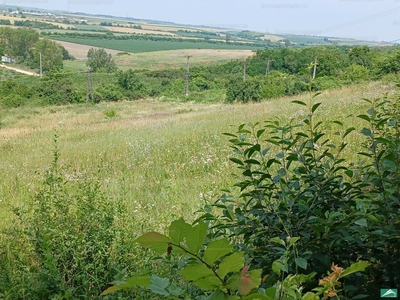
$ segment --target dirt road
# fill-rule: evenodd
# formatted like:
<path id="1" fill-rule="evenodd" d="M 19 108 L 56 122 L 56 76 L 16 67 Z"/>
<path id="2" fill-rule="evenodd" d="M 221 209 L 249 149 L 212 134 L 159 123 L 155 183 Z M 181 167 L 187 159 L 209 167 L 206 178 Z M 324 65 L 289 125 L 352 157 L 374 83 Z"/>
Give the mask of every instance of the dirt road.
<path id="1" fill-rule="evenodd" d="M 13 70 L 20 73 L 33 76 L 38 76 L 40 75 L 29 71 L 27 71 L 23 70 L 9 66 L 8 65 L 0 64 L 0 68 L 1 67 L 8 69 Z"/>

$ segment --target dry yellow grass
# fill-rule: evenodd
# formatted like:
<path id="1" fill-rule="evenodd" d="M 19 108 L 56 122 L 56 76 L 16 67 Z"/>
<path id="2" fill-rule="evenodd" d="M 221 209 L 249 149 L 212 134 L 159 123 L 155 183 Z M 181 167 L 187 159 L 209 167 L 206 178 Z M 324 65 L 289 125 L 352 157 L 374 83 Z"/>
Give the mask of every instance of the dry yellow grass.
<path id="1" fill-rule="evenodd" d="M 61 45 L 72 55 L 78 60 L 84 60 L 87 58 L 87 54 L 89 50 L 89 49 L 93 48 L 98 49 L 98 47 L 89 46 L 85 45 L 67 42 L 61 41 L 54 41 Z M 115 55 L 121 51 L 110 49 L 105 48 L 105 51 L 110 54 Z"/>

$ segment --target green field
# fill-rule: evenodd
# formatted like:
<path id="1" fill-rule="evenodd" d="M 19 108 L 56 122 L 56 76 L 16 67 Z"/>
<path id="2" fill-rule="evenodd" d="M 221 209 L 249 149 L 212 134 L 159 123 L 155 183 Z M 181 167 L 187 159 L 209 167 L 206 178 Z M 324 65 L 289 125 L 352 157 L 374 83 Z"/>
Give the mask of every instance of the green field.
<path id="1" fill-rule="evenodd" d="M 262 47 L 258 47 L 223 44 L 216 44 L 201 42 L 196 43 L 192 42 L 159 41 L 137 40 L 113 40 L 105 39 L 103 40 L 99 39 L 56 37 L 52 36 L 51 39 L 92 46 L 113 49 L 122 51 L 138 53 L 156 51 L 174 50 L 183 49 L 217 49 L 240 50 L 252 50 L 263 49 Z"/>
<path id="2" fill-rule="evenodd" d="M 209 200 L 233 182 L 229 175 L 233 170 L 227 158 L 230 152 L 227 140 L 221 133 L 234 130 L 236 126 L 242 123 L 261 121 L 276 116 L 290 118 L 302 115 L 298 107 L 290 103 L 295 98 L 284 98 L 256 104 L 242 105 L 207 105 L 184 103 L 169 103 L 148 101 L 112 103 L 104 103 L 94 106 L 76 105 L 56 107 L 36 108 L 25 107 L 1 111 L 0 147 L 2 152 L 0 167 L 2 178 L 0 185 L 0 212 L 0 228 L 8 227 L 10 214 L 9 206 L 30 202 L 40 181 L 52 158 L 52 137 L 55 132 L 59 132 L 61 157 L 63 164 L 84 172 L 94 173 L 101 162 L 101 180 L 107 183 L 107 195 L 112 198 L 119 195 L 122 184 L 128 187 L 125 196 L 132 210 L 139 204 L 152 210 L 163 208 L 158 214 L 153 216 L 144 210 L 135 214 L 135 218 L 141 225 L 142 230 L 148 230 L 155 226 L 163 226 L 179 214 L 191 220 L 194 212 L 204 204 L 201 193 Z M 320 97 L 323 102 L 320 118 L 343 118 L 342 112 L 355 115 L 361 113 L 365 105 L 360 98 L 377 96 L 381 92 L 392 90 L 378 82 L 365 85 L 346 87 L 332 91 L 325 91 Z M 362 123 L 355 117 L 344 119 L 348 126 L 360 127 Z M 350 151 L 353 156 L 357 148 L 358 135 L 353 135 Z M 106 117 L 105 111 L 115 110 L 117 116 L 111 120 Z M 82 85 L 86 84 L 82 74 Z"/>

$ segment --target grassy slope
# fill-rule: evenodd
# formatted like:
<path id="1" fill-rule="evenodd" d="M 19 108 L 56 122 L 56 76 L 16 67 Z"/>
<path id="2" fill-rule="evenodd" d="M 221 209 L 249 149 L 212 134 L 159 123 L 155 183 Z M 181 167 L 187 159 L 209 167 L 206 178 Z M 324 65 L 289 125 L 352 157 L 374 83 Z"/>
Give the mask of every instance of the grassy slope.
<path id="1" fill-rule="evenodd" d="M 193 217 L 193 213 L 204 204 L 204 199 L 211 200 L 222 189 L 232 185 L 233 180 L 230 174 L 234 169 L 227 159 L 230 154 L 228 139 L 221 133 L 234 131 L 239 124 L 260 121 L 274 117 L 299 118 L 306 113 L 290 102 L 294 99 L 288 97 L 255 104 L 228 105 L 224 104 L 204 105 L 188 103 L 168 103 L 146 100 L 134 102 L 104 103 L 93 106 L 89 105 L 34 108 L 25 107 L 1 112 L 0 149 L 2 156 L 0 163 L 1 180 L 0 185 L 0 229 L 8 224 L 9 207 L 30 201 L 52 160 L 53 136 L 58 131 L 62 164 L 72 173 L 96 173 L 99 168 L 99 174 L 109 197 L 124 196 L 138 228 L 138 233 L 142 230 L 159 229 L 177 216 Z M 340 118 L 349 126 L 362 127 L 361 122 L 355 117 L 346 117 L 350 114 L 356 115 L 364 111 L 365 105 L 361 98 L 366 97 L 372 98 L 393 89 L 378 82 L 365 85 L 353 86 L 331 91 L 325 91 L 319 98 L 323 103 L 319 115 L 321 119 Z M 355 156 L 361 135 L 355 133 L 348 137 L 352 144 L 347 155 Z M 112 119 L 106 119 L 106 113 L 114 110 L 118 116 Z M 332 133 L 338 129 L 332 126 Z"/>

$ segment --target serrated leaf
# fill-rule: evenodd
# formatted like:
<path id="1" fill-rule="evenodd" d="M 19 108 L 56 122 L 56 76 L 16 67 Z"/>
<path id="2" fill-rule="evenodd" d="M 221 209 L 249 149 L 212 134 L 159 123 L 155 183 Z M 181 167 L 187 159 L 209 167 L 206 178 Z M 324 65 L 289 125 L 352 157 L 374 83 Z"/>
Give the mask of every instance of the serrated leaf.
<path id="1" fill-rule="evenodd" d="M 349 267 L 344 270 L 343 271 L 339 276 L 339 278 L 342 278 L 349 275 L 353 273 L 364 271 L 370 264 L 370 263 L 363 261 L 359 261 L 355 263 L 354 263 Z"/>
<path id="2" fill-rule="evenodd" d="M 202 289 L 207 290 L 214 290 L 217 288 L 223 287 L 223 284 L 215 275 L 204 278 L 203 278 L 194 282 L 196 286 L 197 286 Z"/>
<path id="3" fill-rule="evenodd" d="M 169 279 L 165 278 L 161 278 L 157 276 L 151 276 L 151 283 L 147 288 L 154 293 L 166 296 L 167 296 L 171 295 L 166 290 L 169 284 Z"/>
<path id="4" fill-rule="evenodd" d="M 192 227 L 191 225 L 185 222 L 183 218 L 180 218 L 180 219 L 173 221 L 169 227 L 169 236 L 172 242 L 176 244 L 180 245 L 180 243 L 184 241 L 184 237 L 189 233 Z"/>
<path id="5" fill-rule="evenodd" d="M 218 289 L 218 290 L 215 291 L 209 295 L 206 299 L 207 300 L 225 300 L 227 299 L 227 295 L 225 295 L 222 291 Z"/>
<path id="6" fill-rule="evenodd" d="M 223 278 L 229 273 L 232 272 L 238 272 L 244 265 L 244 253 L 242 252 L 236 252 L 231 255 L 227 257 L 223 260 L 219 266 L 218 272 L 217 272 L 220 277 Z"/>
<path id="7" fill-rule="evenodd" d="M 156 232 L 148 232 L 150 233 L 146 233 L 135 240 L 135 242 L 139 243 L 140 244 L 144 247 L 149 248 L 157 252 L 158 253 L 162 253 L 167 252 L 168 244 L 171 240 L 166 236 Z"/>
<path id="8" fill-rule="evenodd" d="M 301 268 L 303 269 L 307 269 L 307 260 L 301 257 L 297 257 L 295 260 L 296 265 Z"/>
<path id="9" fill-rule="evenodd" d="M 178 271 L 178 274 L 182 276 L 185 280 L 190 281 L 196 281 L 202 278 L 214 275 L 213 271 L 206 266 L 206 265 L 199 263 L 196 264 L 187 266 L 185 268 Z"/>
<path id="10" fill-rule="evenodd" d="M 177 297 L 184 294 L 185 292 L 184 290 L 179 287 L 175 284 L 173 284 L 173 283 L 169 285 L 167 289 L 170 294 Z"/>
<path id="11" fill-rule="evenodd" d="M 205 262 L 211 265 L 217 260 L 223 256 L 231 252 L 233 248 L 233 246 L 229 244 L 228 240 L 225 238 L 223 239 L 215 240 L 210 243 L 207 247 L 204 253 L 204 258 Z"/>
<path id="12" fill-rule="evenodd" d="M 186 244 L 190 252 L 196 254 L 200 249 L 205 240 L 207 233 L 207 225 L 202 221 L 201 221 L 189 231 L 185 237 L 186 241 Z"/>

